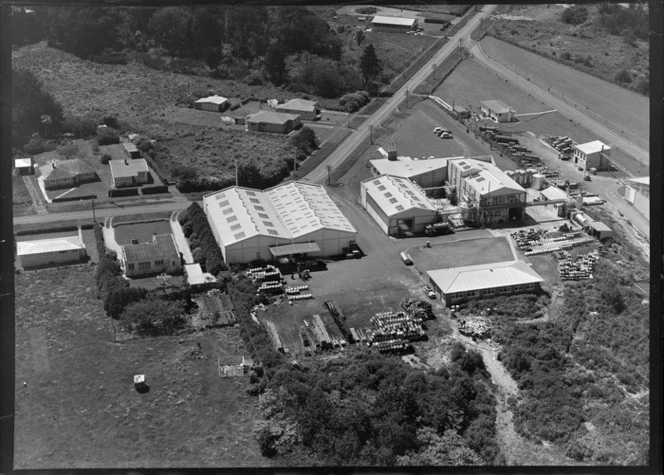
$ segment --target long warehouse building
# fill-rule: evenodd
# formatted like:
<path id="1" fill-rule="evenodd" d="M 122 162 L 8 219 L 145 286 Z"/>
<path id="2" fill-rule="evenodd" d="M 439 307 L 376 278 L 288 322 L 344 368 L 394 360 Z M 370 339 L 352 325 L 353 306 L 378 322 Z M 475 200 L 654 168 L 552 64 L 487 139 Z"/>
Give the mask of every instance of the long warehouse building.
<path id="1" fill-rule="evenodd" d="M 357 231 L 328 195 L 323 186 L 300 182 L 291 181 L 263 191 L 235 186 L 203 196 L 204 209 L 216 240 L 220 247 L 226 263 L 245 263 L 260 259 L 266 261 L 283 256 L 302 254 L 314 256 L 332 256 L 342 254 L 342 249 L 356 239 Z"/>

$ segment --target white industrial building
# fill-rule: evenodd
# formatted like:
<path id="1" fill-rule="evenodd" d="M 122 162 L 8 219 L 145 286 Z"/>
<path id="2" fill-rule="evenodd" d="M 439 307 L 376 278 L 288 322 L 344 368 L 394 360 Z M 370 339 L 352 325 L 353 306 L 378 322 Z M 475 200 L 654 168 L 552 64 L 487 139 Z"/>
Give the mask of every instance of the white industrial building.
<path id="1" fill-rule="evenodd" d="M 489 162 L 470 158 L 448 160 L 448 181 L 450 185 L 456 188 L 459 202 L 466 220 L 482 224 L 502 223 L 510 221 L 518 221 L 523 219 L 527 193 L 523 188 L 495 165 Z"/>
<path id="2" fill-rule="evenodd" d="M 650 218 L 650 177 L 642 177 L 638 178 L 627 179 L 624 198 L 630 203 L 644 216 L 648 219 Z"/>
<path id="3" fill-rule="evenodd" d="M 204 209 L 213 233 L 220 247 L 226 263 L 247 263 L 258 259 L 268 261 L 281 256 L 304 254 L 316 256 L 332 256 L 342 254 L 342 249 L 356 238 L 357 231 L 339 209 L 321 185 L 291 181 L 263 191 L 236 186 L 203 196 Z"/>
<path id="4" fill-rule="evenodd" d="M 413 18 L 409 18 L 386 16 L 382 16 L 376 15 L 372 21 L 372 29 L 376 31 L 395 32 L 404 32 L 416 29 L 418 26 L 418 20 Z"/>
<path id="5" fill-rule="evenodd" d="M 588 172 L 592 168 L 599 170 L 610 170 L 610 147 L 599 140 L 594 141 L 573 146 L 573 153 L 574 163 Z"/>
<path id="6" fill-rule="evenodd" d="M 423 233 L 427 225 L 435 223 L 437 216 L 437 209 L 426 196 L 424 190 L 414 183 L 405 178 L 386 175 L 376 177 L 365 180 L 361 183 L 361 199 L 362 205 L 379 226 L 390 236 L 402 236 L 408 233 Z"/>
<path id="7" fill-rule="evenodd" d="M 449 158 L 440 158 L 416 159 L 405 156 L 398 157 L 372 160 L 370 161 L 373 174 L 377 176 L 386 175 L 409 179 L 424 189 L 443 186 L 447 178 L 447 168 Z"/>
<path id="8" fill-rule="evenodd" d="M 497 100 L 481 101 L 481 110 L 482 114 L 488 117 L 495 122 L 500 123 L 510 122 L 514 120 L 515 111 L 500 101 Z"/>

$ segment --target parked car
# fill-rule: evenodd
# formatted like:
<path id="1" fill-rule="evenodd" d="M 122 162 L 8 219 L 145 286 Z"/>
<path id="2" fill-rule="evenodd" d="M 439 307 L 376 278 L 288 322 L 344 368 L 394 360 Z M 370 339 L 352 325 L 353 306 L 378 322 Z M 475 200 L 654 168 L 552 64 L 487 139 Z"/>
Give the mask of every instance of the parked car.
<path id="1" fill-rule="evenodd" d="M 436 127 L 433 129 L 433 133 L 436 135 L 440 136 L 440 135 L 443 131 L 442 127 Z"/>
<path id="2" fill-rule="evenodd" d="M 437 294 L 434 291 L 431 286 L 427 285 L 423 287 L 423 290 L 428 297 L 428 298 L 432 299 L 436 299 L 437 298 Z"/>
<path id="3" fill-rule="evenodd" d="M 401 258 L 405 265 L 412 265 L 413 263 L 413 262 L 410 256 L 405 252 L 401 252 L 400 255 Z"/>

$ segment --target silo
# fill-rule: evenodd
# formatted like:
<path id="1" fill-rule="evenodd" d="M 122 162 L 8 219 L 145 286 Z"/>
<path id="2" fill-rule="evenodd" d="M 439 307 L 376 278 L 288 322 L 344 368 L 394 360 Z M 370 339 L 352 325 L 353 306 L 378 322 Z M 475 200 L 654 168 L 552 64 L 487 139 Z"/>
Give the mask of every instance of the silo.
<path id="1" fill-rule="evenodd" d="M 537 169 L 533 168 L 529 168 L 527 169 L 526 170 L 526 184 L 531 184 L 532 182 L 533 176 L 537 173 Z"/>
<path id="2" fill-rule="evenodd" d="M 546 177 L 543 174 L 539 173 L 535 173 L 532 177 L 532 186 L 531 184 L 532 189 L 539 191 L 543 189 Z"/>
<path id="3" fill-rule="evenodd" d="M 514 171 L 510 170 L 506 170 L 508 171 L 505 171 L 505 175 L 512 179 L 513 180 L 515 180 L 515 175 Z"/>
<path id="4" fill-rule="evenodd" d="M 515 173 L 517 183 L 522 186 L 525 185 L 525 177 L 526 173 L 525 170 L 521 169 L 517 169 Z"/>

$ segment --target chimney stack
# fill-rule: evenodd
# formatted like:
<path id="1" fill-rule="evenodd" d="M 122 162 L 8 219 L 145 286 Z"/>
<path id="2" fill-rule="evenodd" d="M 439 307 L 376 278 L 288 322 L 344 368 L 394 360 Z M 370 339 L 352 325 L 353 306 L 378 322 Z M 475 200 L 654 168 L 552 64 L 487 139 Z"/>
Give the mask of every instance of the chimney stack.
<path id="1" fill-rule="evenodd" d="M 128 165 L 128 160 L 126 158 L 124 159 L 125 165 Z"/>
<path id="2" fill-rule="evenodd" d="M 397 160 L 397 152 L 395 144 L 390 144 L 389 143 L 387 155 L 388 153 L 388 160 L 395 161 Z"/>

